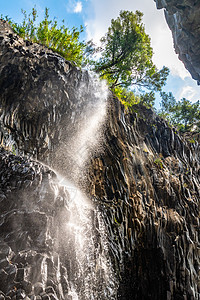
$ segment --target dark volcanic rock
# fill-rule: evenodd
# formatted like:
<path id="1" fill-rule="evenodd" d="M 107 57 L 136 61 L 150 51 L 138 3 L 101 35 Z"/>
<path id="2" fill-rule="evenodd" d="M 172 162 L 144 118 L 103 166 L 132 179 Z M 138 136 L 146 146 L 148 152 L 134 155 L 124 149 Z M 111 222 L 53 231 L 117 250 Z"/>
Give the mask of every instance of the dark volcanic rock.
<path id="1" fill-rule="evenodd" d="M 155 0 L 158 9 L 165 8 L 165 14 L 168 25 L 172 32 L 174 42 L 175 52 L 179 55 L 179 59 L 183 62 L 185 66 L 191 74 L 193 78 L 200 84 L 200 49 L 199 45 L 200 41 L 200 29 L 199 25 L 200 11 L 200 2 L 197 0 Z"/>
<path id="2" fill-rule="evenodd" d="M 41 161 L 46 162 L 50 165 L 53 161 L 57 161 L 57 168 L 60 160 L 65 155 L 65 162 L 70 161 L 70 155 L 69 143 L 70 136 L 72 139 L 78 129 L 81 118 L 84 120 L 86 112 L 86 99 L 95 101 L 93 81 L 89 81 L 89 73 L 78 70 L 74 65 L 55 53 L 43 46 L 25 41 L 17 36 L 6 22 L 0 21 L 0 88 L 1 92 L 0 99 L 0 141 L 6 149 L 10 150 L 14 153 L 28 154 L 33 156 Z M 66 150 L 60 158 L 58 149 L 63 147 L 67 145 Z M 64 167 L 62 161 L 60 169 Z M 67 164 L 66 168 L 70 168 Z"/>
<path id="3" fill-rule="evenodd" d="M 119 284 L 117 295 L 112 298 L 102 293 L 105 283 L 97 281 L 94 287 L 99 293 L 95 300 L 115 299 L 128 300 L 136 299 L 141 300 L 152 299 L 157 300 L 200 299 L 200 285 L 199 200 L 200 196 L 199 173 L 199 144 L 187 141 L 151 111 L 139 105 L 135 106 L 132 113 L 127 113 L 117 99 L 110 95 L 108 100 L 109 104 L 102 144 L 103 151 L 94 153 L 79 181 L 96 207 L 96 211 L 91 210 L 89 219 L 93 221 L 93 233 L 92 242 L 96 248 L 93 256 L 94 270 L 91 274 L 89 265 L 85 275 L 91 279 L 99 274 L 103 273 L 96 258 L 98 251 L 102 254 L 108 248 Z M 68 236 L 68 230 L 65 226 L 69 217 L 68 207 L 69 195 L 64 187 L 55 185 L 56 175 L 51 169 L 29 159 L 14 155 L 1 148 L 0 156 L 0 293 L 8 299 L 26 296 L 32 299 L 73 299 L 72 295 L 68 293 L 71 282 L 80 282 L 80 300 L 89 300 L 81 288 L 83 279 L 77 271 L 80 267 L 76 260 L 76 253 Z M 95 98 L 87 72 L 82 72 L 57 55 L 41 46 L 28 43 L 17 37 L 5 23 L 0 23 L 1 30 L 0 85 L 1 89 L 0 102 L 0 124 L 1 142 L 3 147 L 40 158 L 52 165 L 68 170 L 69 175 L 76 162 L 69 163 L 69 155 L 58 155 L 60 148 L 70 149 L 69 136 L 81 127 L 84 119 L 84 98 Z M 99 210 L 106 224 L 108 243 L 103 250 L 100 238 L 101 221 L 96 217 Z M 115 288 L 112 276 L 109 277 L 110 287 Z M 87 229 L 85 234 L 90 235 Z"/>
<path id="4" fill-rule="evenodd" d="M 199 245 L 199 198 L 200 194 L 199 183 L 199 149 L 198 144 L 194 145 L 186 142 L 182 137 L 177 134 L 174 128 L 169 128 L 165 122 L 145 107 L 135 106 L 135 113 L 125 114 L 123 107 L 119 103 L 117 99 L 113 99 L 114 103 L 111 107 L 106 134 L 105 153 L 93 160 L 89 174 L 90 192 L 101 204 L 101 208 L 105 215 L 110 245 L 110 250 L 116 270 L 118 270 L 121 279 L 118 294 L 118 299 L 198 299 L 200 295 L 199 278 L 200 274 Z"/>
<path id="5" fill-rule="evenodd" d="M 58 217 L 57 211 L 58 207 L 55 207 L 56 198 L 54 190 L 52 185 L 56 177 L 52 171 L 38 163 L 8 153 L 4 150 L 0 148 L 0 221 L 0 291 L 4 292 L 7 296 L 16 297 L 16 299 L 23 299 L 28 295 L 34 293 L 37 295 L 43 292 L 46 275 L 45 266 L 48 261 L 52 261 L 51 274 L 52 283 L 57 284 L 57 272 L 60 272 L 58 266 L 54 265 L 54 257 L 59 255 L 52 243 L 56 238 L 58 229 L 56 228 L 57 224 L 56 218 Z M 64 195 L 65 192 L 61 188 L 60 192 Z"/>

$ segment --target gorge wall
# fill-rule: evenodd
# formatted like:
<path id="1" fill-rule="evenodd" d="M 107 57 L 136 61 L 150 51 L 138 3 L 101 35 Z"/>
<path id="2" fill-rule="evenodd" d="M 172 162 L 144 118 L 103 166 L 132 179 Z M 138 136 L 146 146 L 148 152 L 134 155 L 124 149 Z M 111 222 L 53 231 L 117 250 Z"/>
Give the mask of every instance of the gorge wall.
<path id="1" fill-rule="evenodd" d="M 151 110 L 139 105 L 134 106 L 132 113 L 126 112 L 118 100 L 109 92 L 107 99 L 107 112 L 104 123 L 100 127 L 101 138 L 97 145 L 94 141 L 89 145 L 72 146 L 76 135 L 81 131 L 83 126 L 96 106 L 99 115 L 103 104 L 98 107 L 96 99 L 100 96 L 105 97 L 99 87 L 98 81 L 94 81 L 86 71 L 81 71 L 58 55 L 44 47 L 24 41 L 14 34 L 8 24 L 1 21 L 0 26 L 0 131 L 1 137 L 0 166 L 0 205 L 1 209 L 0 236 L 0 299 L 57 299 L 76 300 L 103 299 L 139 300 L 152 299 L 157 300 L 200 299 L 200 259 L 199 202 L 200 192 L 199 177 L 200 171 L 199 144 L 186 140 Z M 78 188 L 86 195 L 92 204 L 88 211 L 87 223 L 91 221 L 92 239 L 86 239 L 89 256 L 83 263 L 86 268 L 82 276 L 80 262 L 84 258 L 78 258 L 79 251 L 74 250 L 74 241 L 69 232 L 70 204 L 74 199 L 69 186 L 56 186 L 57 176 L 52 168 L 78 184 Z M 80 227 L 83 217 L 78 210 L 81 200 L 80 194 L 76 203 L 76 218 Z M 86 223 L 82 234 L 90 235 Z M 85 153 L 90 154 L 83 164 L 81 159 Z M 76 290 L 74 295 L 71 283 Z M 100 260 L 107 266 L 102 267 Z M 90 258 L 94 263 L 90 265 Z"/>
<path id="2" fill-rule="evenodd" d="M 192 75 L 193 79 L 197 80 L 197 83 L 200 84 L 200 62 L 199 58 L 200 54 L 200 49 L 199 45 L 200 39 L 200 29 L 199 25 L 200 9 L 200 4 L 198 0 L 154 0 L 156 3 L 158 9 L 165 8 L 165 14 L 166 20 L 172 32 L 175 50 L 178 55 L 179 55 L 179 59 L 183 62 L 185 66 Z"/>

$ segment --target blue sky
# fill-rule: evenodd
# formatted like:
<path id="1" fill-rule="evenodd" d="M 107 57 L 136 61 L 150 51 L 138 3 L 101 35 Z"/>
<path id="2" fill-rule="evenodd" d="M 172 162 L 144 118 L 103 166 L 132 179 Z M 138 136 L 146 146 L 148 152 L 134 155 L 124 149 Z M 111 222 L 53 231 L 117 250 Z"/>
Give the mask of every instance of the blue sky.
<path id="1" fill-rule="evenodd" d="M 192 78 L 178 58 L 174 51 L 171 33 L 165 21 L 164 17 L 163 10 L 157 10 L 153 0 L 69 0 L 11 0 L 5 1 L 1 0 L 0 7 L 0 14 L 7 15 L 17 22 L 21 22 L 22 20 L 21 7 L 29 13 L 35 4 L 40 18 L 44 13 L 45 7 L 48 7 L 51 18 L 57 17 L 58 21 L 64 19 L 67 26 L 72 27 L 79 27 L 82 23 L 85 27 L 84 39 L 92 39 L 96 42 L 98 42 L 99 38 L 104 35 L 109 25 L 112 18 L 116 18 L 119 14 L 120 10 L 141 10 L 144 14 L 143 21 L 145 25 L 146 31 L 151 37 L 152 46 L 154 50 L 154 61 L 158 68 L 162 68 L 163 65 L 168 66 L 171 72 L 164 90 L 167 91 L 172 91 L 174 95 L 178 100 L 184 97 L 192 101 L 197 101 L 199 97 L 200 88 Z"/>

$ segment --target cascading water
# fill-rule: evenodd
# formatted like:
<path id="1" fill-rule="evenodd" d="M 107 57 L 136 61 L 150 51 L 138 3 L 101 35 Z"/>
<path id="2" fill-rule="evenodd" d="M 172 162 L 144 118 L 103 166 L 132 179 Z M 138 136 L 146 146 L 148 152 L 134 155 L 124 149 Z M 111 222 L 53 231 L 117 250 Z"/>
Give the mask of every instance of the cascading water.
<path id="1" fill-rule="evenodd" d="M 76 72 L 77 79 L 76 88 L 66 84 L 70 96 L 65 98 L 69 101 L 63 104 L 64 99 L 58 99 L 65 107 L 64 114 L 60 116 L 61 106 L 58 113 L 49 118 L 49 124 L 42 127 L 40 137 L 44 134 L 50 139 L 59 143 L 49 155 L 49 166 L 37 162 L 21 156 L 11 155 L 1 148 L 0 165 L 1 184 L 0 189 L 0 208 L 1 212 L 0 233 L 0 299 L 18 299 L 37 300 L 41 299 L 62 300 L 116 300 L 118 284 L 111 261 L 109 244 L 107 240 L 106 227 L 100 204 L 96 199 L 92 199 L 84 193 L 82 185 L 89 160 L 96 150 L 101 148 L 101 138 L 106 117 L 108 91 L 106 85 L 93 74 L 85 72 Z M 59 128 L 54 128 L 57 120 L 59 120 Z M 27 141 L 32 137 L 27 136 Z M 32 134 L 36 131 L 32 130 Z"/>
<path id="2" fill-rule="evenodd" d="M 83 171 L 93 149 L 100 145 L 99 142 L 101 138 L 102 127 L 104 123 L 106 114 L 106 100 L 108 95 L 108 91 L 104 82 L 100 82 L 95 74 L 89 75 L 89 83 L 87 88 L 92 90 L 90 98 L 84 98 L 84 83 L 79 88 L 77 98 L 77 103 L 80 103 L 72 115 L 72 122 L 76 124 L 73 134 L 69 137 L 57 155 L 62 162 L 62 156 L 67 153 L 67 159 L 71 161 L 69 170 L 58 170 L 65 176 L 57 175 L 57 181 L 51 182 L 55 193 L 55 205 L 57 224 L 57 229 L 54 240 L 55 241 L 54 248 L 55 256 L 60 256 L 60 262 L 64 268 L 61 272 L 58 267 L 59 282 L 64 282 L 60 289 L 64 299 L 75 300 L 97 300 L 116 299 L 117 289 L 117 283 L 109 254 L 108 245 L 106 235 L 106 228 L 103 218 L 99 209 L 78 187 L 78 180 L 83 175 Z"/>
<path id="3" fill-rule="evenodd" d="M 56 237 L 55 251 L 60 254 L 62 265 L 66 267 L 66 272 L 65 277 L 67 278 L 68 288 L 63 293 L 68 293 L 66 299 L 79 300 L 94 299 L 116 299 L 116 281 L 110 258 L 109 257 L 105 225 L 101 213 L 91 202 L 86 196 L 82 194 L 80 190 L 70 185 L 68 181 L 63 181 L 58 184 L 63 185 L 64 190 L 67 192 L 67 196 L 63 200 L 69 202 L 63 205 L 58 215 L 59 221 L 59 231 Z"/>

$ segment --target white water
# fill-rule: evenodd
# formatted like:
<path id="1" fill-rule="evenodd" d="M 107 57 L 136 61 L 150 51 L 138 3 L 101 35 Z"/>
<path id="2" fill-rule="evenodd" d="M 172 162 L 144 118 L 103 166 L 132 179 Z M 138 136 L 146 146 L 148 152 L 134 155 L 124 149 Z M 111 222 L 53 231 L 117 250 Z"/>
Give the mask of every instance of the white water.
<path id="1" fill-rule="evenodd" d="M 66 276 L 68 284 L 67 299 L 78 300 L 112 300 L 116 299 L 117 284 L 109 255 L 106 228 L 101 213 L 91 200 L 93 199 L 88 199 L 80 190 L 76 181 L 81 176 L 93 149 L 97 148 L 101 139 L 101 134 L 106 115 L 106 101 L 108 94 L 107 88 L 104 82 L 100 82 L 96 76 L 92 75 L 90 78 L 89 88 L 92 92 L 90 98 L 84 99 L 84 84 L 80 87 L 77 101 L 83 103 L 81 111 L 77 110 L 72 114 L 73 122 L 76 122 L 78 129 L 75 136 L 71 137 L 67 146 L 62 149 L 63 152 L 69 151 L 70 153 L 70 158 L 74 165 L 73 172 L 73 180 L 70 169 L 69 174 L 65 169 L 65 177 L 58 175 L 58 182 L 52 185 L 55 192 L 56 205 L 62 202 L 60 211 L 58 217 L 60 220 L 60 226 L 55 245 L 55 250 L 61 252 L 63 262 L 66 262 Z M 64 192 L 60 198 L 59 194 L 60 187 Z M 70 151 L 67 148 L 70 144 Z"/>
<path id="2" fill-rule="evenodd" d="M 63 235 L 58 237 L 63 239 L 59 242 L 65 250 L 64 252 L 74 265 L 73 270 L 74 274 L 68 274 L 69 280 L 68 279 L 69 287 L 68 296 L 72 296 L 72 300 L 82 300 L 115 299 L 116 289 L 116 282 L 114 273 L 111 262 L 109 257 L 105 226 L 101 213 L 85 195 L 78 189 L 66 180 L 62 178 L 60 183 L 69 193 L 69 200 L 67 204 L 67 208 L 70 216 L 66 218 L 66 223 L 61 225 L 65 227 L 62 231 Z"/>

